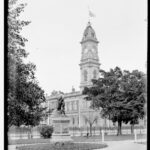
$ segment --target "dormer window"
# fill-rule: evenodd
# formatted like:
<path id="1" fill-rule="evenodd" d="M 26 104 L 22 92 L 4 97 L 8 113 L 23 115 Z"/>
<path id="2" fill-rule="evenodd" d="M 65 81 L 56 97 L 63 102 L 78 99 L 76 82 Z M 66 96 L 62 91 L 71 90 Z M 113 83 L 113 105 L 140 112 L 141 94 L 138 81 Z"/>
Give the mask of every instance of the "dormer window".
<path id="1" fill-rule="evenodd" d="M 85 39 L 87 37 L 88 33 L 85 33 Z"/>
<path id="2" fill-rule="evenodd" d="M 94 37 L 94 33 L 92 33 L 92 37 Z"/>

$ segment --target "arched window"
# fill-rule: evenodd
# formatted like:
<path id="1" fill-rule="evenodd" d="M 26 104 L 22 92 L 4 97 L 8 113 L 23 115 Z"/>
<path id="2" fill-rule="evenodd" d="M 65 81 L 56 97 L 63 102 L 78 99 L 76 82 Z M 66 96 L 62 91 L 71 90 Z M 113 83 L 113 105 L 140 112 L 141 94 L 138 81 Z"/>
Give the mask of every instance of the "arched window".
<path id="1" fill-rule="evenodd" d="M 85 125 L 88 123 L 87 118 L 85 118 Z"/>
<path id="2" fill-rule="evenodd" d="M 73 116 L 72 121 L 73 126 L 75 123 L 75 118 Z"/>
<path id="3" fill-rule="evenodd" d="M 95 69 L 93 72 L 93 78 L 96 79 L 97 77 L 97 73 Z"/>
<path id="4" fill-rule="evenodd" d="M 87 81 L 87 72 L 88 71 L 84 70 L 84 81 Z"/>

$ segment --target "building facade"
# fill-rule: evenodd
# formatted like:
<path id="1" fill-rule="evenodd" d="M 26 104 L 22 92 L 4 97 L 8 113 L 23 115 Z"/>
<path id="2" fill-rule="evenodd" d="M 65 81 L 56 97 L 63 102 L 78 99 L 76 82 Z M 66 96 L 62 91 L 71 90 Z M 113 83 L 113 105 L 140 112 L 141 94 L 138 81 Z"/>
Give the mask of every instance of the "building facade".
<path id="1" fill-rule="evenodd" d="M 92 84 L 91 80 L 93 79 L 97 79 L 99 76 L 99 72 L 100 66 L 98 52 L 98 45 L 99 41 L 97 39 L 96 34 L 93 28 L 92 27 L 90 22 L 89 21 L 83 33 L 83 36 L 81 42 L 80 41 L 81 47 L 81 58 L 79 66 L 80 66 L 80 91 L 75 91 L 75 89 L 72 89 L 72 92 L 64 94 L 65 108 L 66 115 L 70 117 L 70 126 L 73 127 L 82 127 L 89 126 L 89 122 L 94 122 L 92 126 L 97 126 L 108 127 L 112 125 L 112 123 L 110 123 L 110 121 L 103 119 L 100 116 L 100 112 L 95 111 L 89 108 L 90 104 L 90 101 L 87 101 L 83 98 L 86 96 L 82 95 L 82 90 L 86 87 L 90 87 Z M 55 92 L 54 93 L 46 98 L 47 100 L 47 104 L 48 108 L 52 109 L 56 109 L 57 105 L 57 100 L 59 93 Z M 49 116 L 46 122 L 47 124 L 51 124 L 50 116 Z"/>
<path id="2" fill-rule="evenodd" d="M 99 77 L 99 73 L 100 65 L 98 53 L 98 45 L 99 41 L 97 39 L 96 34 L 90 22 L 89 21 L 83 33 L 83 36 L 81 42 L 80 41 L 81 47 L 81 58 L 79 66 L 80 66 L 80 91 L 75 91 L 75 89 L 72 89 L 72 92 L 64 94 L 65 108 L 66 115 L 70 117 L 70 127 L 80 127 L 78 128 L 85 127 L 89 127 L 89 122 L 93 122 L 93 126 L 96 127 L 112 127 L 115 125 L 109 120 L 103 119 L 100 115 L 100 109 L 99 111 L 95 111 L 89 108 L 90 104 L 90 101 L 86 101 L 85 99 L 85 95 L 82 95 L 82 90 L 83 92 L 84 87 L 88 87 L 92 86 L 92 84 L 91 80 L 94 79 L 98 79 Z M 46 105 L 51 109 L 56 109 L 57 105 L 57 101 L 59 94 L 60 93 L 54 92 L 53 91 L 52 95 L 46 97 L 47 101 L 46 100 Z M 49 116 L 46 121 L 45 123 L 49 125 L 51 124 L 50 116 Z M 143 125 L 143 120 L 139 120 L 139 125 Z M 121 125 L 126 126 L 124 123 Z M 128 123 L 127 126 L 129 125 Z"/>

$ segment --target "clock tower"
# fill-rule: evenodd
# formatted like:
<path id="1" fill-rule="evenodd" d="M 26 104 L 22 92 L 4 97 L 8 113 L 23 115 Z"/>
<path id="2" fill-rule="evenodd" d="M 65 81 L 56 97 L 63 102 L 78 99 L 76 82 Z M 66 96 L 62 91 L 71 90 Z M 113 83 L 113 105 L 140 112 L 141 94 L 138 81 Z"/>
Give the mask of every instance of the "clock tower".
<path id="1" fill-rule="evenodd" d="M 91 80 L 93 79 L 97 79 L 99 76 L 99 68 L 100 66 L 98 54 L 98 43 L 99 43 L 96 37 L 96 35 L 94 29 L 92 27 L 90 22 L 89 21 L 85 30 L 84 29 L 83 37 L 80 43 L 81 43 L 82 52 L 81 53 L 81 60 L 79 66 L 80 64 L 81 79 L 80 83 L 80 87 L 81 91 L 82 91 L 84 87 L 90 87 L 92 84 Z"/>

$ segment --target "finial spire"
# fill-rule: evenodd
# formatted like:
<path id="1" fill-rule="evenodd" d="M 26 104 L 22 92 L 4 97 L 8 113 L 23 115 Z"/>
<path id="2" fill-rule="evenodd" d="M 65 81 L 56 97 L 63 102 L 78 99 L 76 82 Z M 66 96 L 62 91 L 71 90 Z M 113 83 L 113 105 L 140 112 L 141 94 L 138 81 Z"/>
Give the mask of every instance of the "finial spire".
<path id="1" fill-rule="evenodd" d="M 89 6 L 88 5 L 88 9 L 89 19 L 88 17 L 90 23 L 90 18 L 94 17 L 92 18 L 96 17 L 94 13 L 90 10 Z"/>
<path id="2" fill-rule="evenodd" d="M 87 24 L 87 26 L 91 26 L 91 24 L 90 19 Z"/>
<path id="3" fill-rule="evenodd" d="M 75 92 L 75 89 L 73 85 L 72 88 L 72 92 Z"/>

